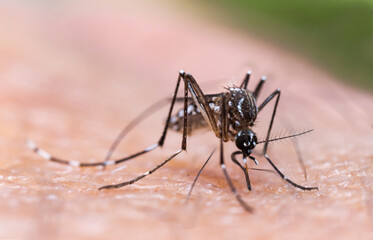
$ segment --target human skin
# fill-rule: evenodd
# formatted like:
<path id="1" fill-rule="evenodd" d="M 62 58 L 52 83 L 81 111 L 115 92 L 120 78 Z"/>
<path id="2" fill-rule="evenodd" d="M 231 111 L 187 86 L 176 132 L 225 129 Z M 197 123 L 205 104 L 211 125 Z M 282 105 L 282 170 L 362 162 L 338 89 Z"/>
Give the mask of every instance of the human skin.
<path id="1" fill-rule="evenodd" d="M 1 21 L 0 58 L 0 146 L 0 239 L 277 239 L 372 239 L 373 160 L 372 97 L 366 93 L 341 85 L 331 76 L 297 56 L 256 38 L 198 20 L 187 13 L 175 14 L 172 8 L 164 9 L 148 3 L 105 5 L 98 3 L 63 4 L 59 6 L 4 4 L 0 14 L 5 21 Z M 307 170 L 307 181 L 305 180 L 291 141 L 269 144 L 269 156 L 289 178 L 302 185 L 319 187 L 318 191 L 305 192 L 294 188 L 275 174 L 250 170 L 252 192 L 247 191 L 243 174 L 230 160 L 230 153 L 236 149 L 233 143 L 225 143 L 225 156 L 228 171 L 244 200 L 254 208 L 254 213 L 245 212 L 235 199 L 220 169 L 218 150 L 201 175 L 189 202 L 185 204 L 186 196 L 196 174 L 213 149 L 218 149 L 219 140 L 211 132 L 195 132 L 188 141 L 188 149 L 155 173 L 130 186 L 118 189 L 97 191 L 99 187 L 128 180 L 149 170 L 180 148 L 181 134 L 170 132 L 163 147 L 137 159 L 114 167 L 82 169 L 46 161 L 27 148 L 26 140 L 31 138 L 41 147 L 56 156 L 86 162 L 103 160 L 112 141 L 122 128 L 148 106 L 173 92 L 178 72 L 182 68 L 194 75 L 204 91 L 210 93 L 224 91 L 224 86 L 239 85 L 246 70 L 252 70 L 251 90 L 262 74 L 267 74 L 268 79 L 259 98 L 259 103 L 274 90 L 281 87 L 282 93 L 273 133 L 279 136 L 313 128 L 313 132 L 297 139 Z M 166 105 L 147 119 L 129 134 L 114 154 L 114 158 L 123 157 L 152 145 L 160 136 L 168 109 Z M 254 129 L 260 139 L 264 139 L 273 103 L 259 115 Z M 260 147 L 254 154 L 258 159 L 260 168 L 271 169 L 260 153 Z"/>

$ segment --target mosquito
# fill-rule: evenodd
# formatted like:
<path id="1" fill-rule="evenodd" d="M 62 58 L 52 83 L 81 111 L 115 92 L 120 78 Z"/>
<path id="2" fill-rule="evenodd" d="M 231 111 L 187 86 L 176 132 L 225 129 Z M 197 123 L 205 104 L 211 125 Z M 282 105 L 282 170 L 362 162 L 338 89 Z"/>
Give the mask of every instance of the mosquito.
<path id="1" fill-rule="evenodd" d="M 115 160 L 110 160 L 111 155 L 121 139 L 125 136 L 128 131 L 134 127 L 136 121 L 131 122 L 131 124 L 121 132 L 112 146 L 105 160 L 101 162 L 85 163 L 73 160 L 66 160 L 57 158 L 40 148 L 32 141 L 28 141 L 28 145 L 32 150 L 45 159 L 63 164 L 80 167 L 106 166 L 118 164 L 138 157 L 155 149 L 163 146 L 169 129 L 182 133 L 181 147 L 162 162 L 151 169 L 131 180 L 115 184 L 100 187 L 99 190 L 120 188 L 132 184 L 153 173 L 173 159 L 182 152 L 187 150 L 187 136 L 191 134 L 193 130 L 200 128 L 207 128 L 211 129 L 220 141 L 220 166 L 230 188 L 240 205 L 248 212 L 253 212 L 253 208 L 244 201 L 234 185 L 227 171 L 224 156 L 224 143 L 231 141 L 234 142 L 238 150 L 231 154 L 231 160 L 240 167 L 244 174 L 248 190 L 251 191 L 251 186 L 248 169 L 254 169 L 248 167 L 248 161 L 252 160 L 257 166 L 259 162 L 253 155 L 253 149 L 259 144 L 264 143 L 263 152 L 264 157 L 279 176 L 293 186 L 305 191 L 318 190 L 318 187 L 308 187 L 297 184 L 282 173 L 269 157 L 267 153 L 269 143 L 278 140 L 295 137 L 313 131 L 309 130 L 296 134 L 271 139 L 270 137 L 280 98 L 281 92 L 280 88 L 274 91 L 260 104 L 257 104 L 257 99 L 266 80 L 265 76 L 262 77 L 253 91 L 248 90 L 248 84 L 252 73 L 248 71 L 240 86 L 227 87 L 224 92 L 212 94 L 204 94 L 194 77 L 189 73 L 180 70 L 178 76 L 176 85 L 171 102 L 164 128 L 158 142 L 141 151 L 137 152 L 126 157 Z M 275 102 L 265 140 L 259 142 L 253 129 L 257 116 L 263 109 L 273 99 Z M 183 108 L 173 114 L 175 102 L 183 102 Z M 184 94 L 183 98 L 177 97 L 181 82 L 184 82 Z M 192 188 L 203 168 L 211 157 L 212 153 L 198 174 L 192 186 Z M 242 154 L 243 164 L 236 158 Z M 153 110 L 153 108 L 148 108 L 144 115 Z M 140 116 L 134 120 L 140 120 L 142 116 Z M 154 104 L 160 105 L 161 101 Z"/>

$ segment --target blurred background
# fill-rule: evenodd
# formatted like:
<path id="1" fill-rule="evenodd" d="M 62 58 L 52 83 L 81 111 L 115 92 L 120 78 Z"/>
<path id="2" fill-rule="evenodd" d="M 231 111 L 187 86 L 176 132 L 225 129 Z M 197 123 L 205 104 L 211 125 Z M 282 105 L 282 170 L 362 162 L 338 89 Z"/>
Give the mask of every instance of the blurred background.
<path id="1" fill-rule="evenodd" d="M 203 0 L 201 1 L 187 1 L 193 9 L 206 17 L 217 19 L 222 23 L 249 32 L 254 33 L 266 40 L 296 52 L 309 59 L 316 65 L 351 85 L 373 91 L 373 0 L 317 0 L 313 1 L 285 0 L 281 1 L 271 0 L 258 1 L 254 0 L 233 0 L 229 1 L 223 0 Z"/>
<path id="2" fill-rule="evenodd" d="M 1 2 L 3 6 L 1 31 L 3 50 L 3 54 L 7 41 L 13 40 L 19 30 L 13 29 L 12 25 L 21 22 L 27 18 L 27 14 L 38 14 L 33 17 L 34 23 L 29 22 L 31 30 L 39 31 L 39 36 L 34 36 L 31 32 L 22 39 L 29 42 L 39 37 L 48 44 L 54 43 L 63 44 L 66 50 L 73 51 L 77 44 L 82 44 L 85 48 L 79 49 L 93 53 L 101 50 L 88 48 L 106 48 L 107 52 L 115 38 L 125 34 L 119 30 L 127 27 L 120 21 L 127 21 L 123 14 L 133 15 L 134 11 L 122 11 L 130 6 L 137 6 L 132 9 L 169 9 L 175 15 L 188 15 L 188 19 L 192 21 L 198 19 L 202 21 L 223 25 L 228 29 L 236 29 L 241 32 L 245 32 L 290 52 L 295 52 L 315 65 L 350 85 L 369 90 L 373 90 L 373 0 L 322 0 L 308 1 L 286 0 L 280 1 L 272 0 L 258 1 L 254 0 L 174 1 L 161 0 L 149 1 L 140 1 L 136 4 L 131 4 L 131 1 L 109 1 L 105 4 L 96 4 L 100 1 L 92 1 L 90 5 L 85 1 L 76 2 L 72 1 L 9 1 L 5 0 Z M 105 40 L 94 32 L 95 28 L 104 28 L 108 35 Z M 50 35 L 47 40 L 42 36 L 46 34 L 46 31 L 56 31 L 55 39 Z M 12 6 L 17 3 L 22 7 L 15 7 L 13 13 L 6 9 L 6 5 Z M 153 33 L 142 31 L 144 37 L 151 39 Z M 138 19 L 138 26 L 146 22 Z M 103 15 L 112 15 L 110 20 Z M 78 16 L 85 19 L 82 23 L 78 18 Z M 128 44 L 132 43 L 131 38 L 127 38 Z M 114 26 L 113 22 L 117 22 L 118 26 Z M 158 31 L 155 24 L 154 32 Z M 73 27 L 74 21 L 79 21 Z"/>

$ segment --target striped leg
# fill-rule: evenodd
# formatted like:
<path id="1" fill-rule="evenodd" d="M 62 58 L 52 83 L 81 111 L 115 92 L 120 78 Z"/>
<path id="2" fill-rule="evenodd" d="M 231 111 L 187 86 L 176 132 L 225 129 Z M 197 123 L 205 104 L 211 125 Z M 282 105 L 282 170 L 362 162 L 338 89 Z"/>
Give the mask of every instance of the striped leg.
<path id="1" fill-rule="evenodd" d="M 105 161 L 100 162 L 86 163 L 74 160 L 66 160 L 59 158 L 53 156 L 44 150 L 38 147 L 33 141 L 29 140 L 27 142 L 27 146 L 33 151 L 45 159 L 51 161 L 72 166 L 81 167 L 90 167 L 101 166 L 105 167 L 111 165 L 115 165 L 135 158 L 151 151 L 159 147 L 163 146 L 166 136 L 170 119 L 175 102 L 177 98 L 177 94 L 179 87 L 180 82 L 182 78 L 185 73 L 180 71 L 178 78 L 174 94 L 169 111 L 166 123 L 164 129 L 160 138 L 158 142 L 154 144 L 143 150 L 121 159 L 115 160 L 111 160 L 105 159 Z M 130 123 L 129 128 L 128 126 L 127 131 L 133 128 L 134 123 Z M 161 101 L 156 104 L 161 104 Z M 115 149 L 116 145 L 112 148 Z M 108 153 L 111 154 L 112 150 Z"/>
<path id="2" fill-rule="evenodd" d="M 122 186 L 130 185 L 151 174 L 157 170 L 175 157 L 184 150 L 182 149 L 180 149 L 177 151 L 172 155 L 160 164 L 158 165 L 154 168 L 135 178 L 129 181 L 124 182 L 117 184 L 111 185 L 107 185 L 99 188 L 99 190 L 106 189 L 110 189 L 124 187 Z"/>
<path id="3" fill-rule="evenodd" d="M 240 86 L 241 89 L 245 89 L 246 90 L 250 79 L 251 73 L 251 71 L 248 71 L 246 74 L 246 75 Z"/>
<path id="4" fill-rule="evenodd" d="M 46 151 L 38 147 L 33 141 L 29 140 L 28 139 L 27 144 L 27 145 L 30 149 L 43 158 L 50 161 L 72 166 L 77 167 L 83 167 L 106 166 L 118 164 L 125 161 L 129 160 L 153 150 L 159 146 L 158 144 L 154 144 L 144 150 L 131 155 L 125 158 L 124 158 L 117 160 L 111 160 L 100 162 L 86 163 L 74 160 L 67 160 L 55 157 Z"/>
<path id="5" fill-rule="evenodd" d="M 262 76 L 259 83 L 257 85 L 253 93 L 253 94 L 256 100 L 257 98 L 258 100 L 259 95 L 263 85 L 264 84 L 266 80 L 266 76 Z"/>
<path id="6" fill-rule="evenodd" d="M 269 139 L 274 120 L 274 119 L 277 109 L 280 97 L 281 92 L 280 89 L 276 89 L 271 95 L 269 95 L 259 107 L 258 110 L 261 111 L 266 105 L 269 102 L 275 97 L 277 97 L 276 100 L 271 119 L 269 127 L 267 133 L 265 144 L 263 149 L 263 153 L 266 159 L 277 173 L 281 176 L 280 177 L 295 187 L 300 189 L 309 191 L 312 190 L 318 190 L 318 187 L 306 187 L 298 184 L 287 178 L 275 165 L 268 156 L 267 153 L 268 146 L 270 139 Z"/>

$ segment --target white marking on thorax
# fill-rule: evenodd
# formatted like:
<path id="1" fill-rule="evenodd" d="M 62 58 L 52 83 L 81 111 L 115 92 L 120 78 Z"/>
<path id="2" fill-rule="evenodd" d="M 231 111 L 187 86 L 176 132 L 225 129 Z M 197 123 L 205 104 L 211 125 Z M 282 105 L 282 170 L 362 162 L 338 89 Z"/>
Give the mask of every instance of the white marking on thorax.
<path id="1" fill-rule="evenodd" d="M 237 107 L 238 111 L 240 114 L 243 119 L 244 117 L 244 115 L 242 111 L 242 105 L 245 99 L 242 97 L 239 102 Z"/>
<path id="2" fill-rule="evenodd" d="M 170 120 L 170 124 L 171 123 L 173 124 L 177 122 L 177 118 L 175 116 L 171 116 Z"/>
<path id="3" fill-rule="evenodd" d="M 182 118 L 184 115 L 184 110 L 182 109 L 177 113 L 179 114 L 177 114 L 179 118 Z"/>
<path id="4" fill-rule="evenodd" d="M 230 88 L 229 90 L 231 91 L 234 96 L 235 94 L 235 92 L 240 92 L 243 90 L 239 88 Z"/>
<path id="5" fill-rule="evenodd" d="M 187 113 L 188 115 L 192 114 L 192 113 L 194 110 L 194 106 L 193 105 L 189 105 L 187 109 Z"/>
<path id="6" fill-rule="evenodd" d="M 215 103 L 211 102 L 209 104 L 210 109 L 215 112 L 219 113 L 220 111 L 220 106 L 215 105 Z"/>

